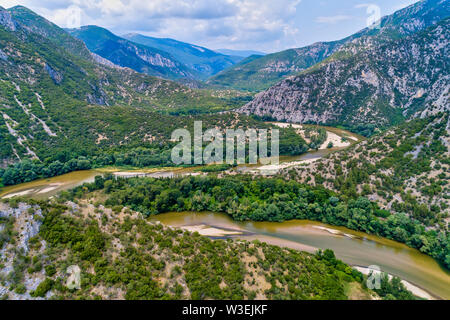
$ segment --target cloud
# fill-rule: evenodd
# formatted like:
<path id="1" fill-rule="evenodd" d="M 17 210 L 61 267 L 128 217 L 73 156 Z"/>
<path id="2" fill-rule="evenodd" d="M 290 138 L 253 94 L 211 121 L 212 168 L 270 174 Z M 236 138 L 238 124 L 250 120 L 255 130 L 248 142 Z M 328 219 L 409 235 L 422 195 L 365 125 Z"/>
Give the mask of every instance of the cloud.
<path id="1" fill-rule="evenodd" d="M 366 3 L 360 3 L 362 4 L 358 4 L 353 7 L 357 9 L 363 8 L 366 8 L 371 6 L 374 4 Z"/>
<path id="2" fill-rule="evenodd" d="M 248 47 L 249 43 L 266 44 L 273 48 L 277 46 L 284 49 L 286 40 L 292 42 L 298 31 L 295 20 L 296 8 L 301 0 L 280 0 L 275 2 L 271 0 L 223 0 L 219 1 L 203 0 L 154 0 L 150 1 L 134 0 L 98 0 L 94 1 L 78 0 L 77 4 L 82 10 L 82 24 L 94 24 L 106 27 L 119 34 L 130 32 L 136 32 L 154 36 L 169 37 L 212 47 Z M 66 18 L 64 12 L 60 12 L 51 19 L 58 24 L 63 24 Z"/>
<path id="3" fill-rule="evenodd" d="M 370 2 L 366 0 L 348 0 L 336 5 L 336 0 L 303 1 L 299 0 L 38 0 L 0 0 L 0 5 L 7 8 L 19 4 L 27 7 L 62 27 L 78 27 L 82 25 L 97 25 L 106 28 L 119 35 L 131 32 L 136 32 L 151 36 L 172 38 L 212 48 L 249 49 L 272 52 L 305 45 L 315 41 L 338 39 L 358 30 L 363 22 L 355 22 L 353 31 L 350 25 L 341 22 L 357 18 L 358 14 L 353 7 L 359 2 Z M 337 25 L 331 31 L 326 28 L 318 28 L 317 23 L 325 25 Z M 383 8 L 392 6 L 392 0 L 378 0 L 387 4 Z M 400 0 L 406 4 L 417 0 Z M 360 4 L 359 7 L 367 7 L 369 4 Z M 335 15 L 337 9 L 341 15 Z"/>
<path id="4" fill-rule="evenodd" d="M 315 19 L 315 21 L 319 23 L 330 24 L 335 24 L 342 21 L 346 21 L 352 19 L 352 17 L 347 15 L 337 15 L 333 16 L 320 16 Z"/>
<path id="5" fill-rule="evenodd" d="M 283 49 L 297 42 L 298 32 L 298 22 L 296 20 L 297 7 L 302 0 L 175 0 L 153 0 L 149 1 L 135 0 L 32 0 L 0 0 L 0 4 L 6 3 L 6 7 L 18 4 L 24 5 L 44 16 L 51 21 L 62 27 L 78 27 L 82 25 L 98 25 L 109 29 L 119 35 L 130 32 L 137 32 L 153 36 L 168 37 L 211 47 L 249 48 L 249 44 L 255 44 L 261 49 L 270 48 L 270 50 Z"/>

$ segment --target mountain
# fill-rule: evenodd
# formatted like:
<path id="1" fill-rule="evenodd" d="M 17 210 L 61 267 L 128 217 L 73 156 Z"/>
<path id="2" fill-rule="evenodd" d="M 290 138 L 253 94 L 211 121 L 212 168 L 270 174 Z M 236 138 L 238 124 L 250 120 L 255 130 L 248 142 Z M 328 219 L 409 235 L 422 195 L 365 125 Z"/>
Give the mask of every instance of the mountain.
<path id="1" fill-rule="evenodd" d="M 423 0 L 404 9 L 400 10 L 389 16 L 383 17 L 379 29 L 366 28 L 355 34 L 339 41 L 327 42 L 319 42 L 303 48 L 293 49 L 267 55 L 258 59 L 252 59 L 241 63 L 222 72 L 207 81 L 211 85 L 253 91 L 259 91 L 267 89 L 282 79 L 299 73 L 331 56 L 343 46 L 362 37 L 377 36 L 380 40 L 385 39 L 389 40 L 410 35 L 427 27 L 449 16 L 449 0 Z"/>
<path id="2" fill-rule="evenodd" d="M 245 50 L 241 50 L 221 49 L 217 49 L 216 52 L 227 55 L 241 57 L 246 58 L 253 55 L 265 56 L 267 54 L 259 51 Z"/>
<path id="3" fill-rule="evenodd" d="M 282 52 L 270 54 L 264 56 L 256 55 L 252 55 L 234 66 L 208 79 L 207 84 L 221 87 L 252 91 L 260 91 L 268 88 L 284 77 L 297 73 L 321 61 L 326 57 L 329 56 L 338 45 L 337 43 L 319 43 L 308 47 L 297 49 L 290 49 Z"/>
<path id="4" fill-rule="evenodd" d="M 389 129 L 345 150 L 333 153 L 318 161 L 284 171 L 283 175 L 303 183 L 307 183 L 316 186 L 322 186 L 350 197 L 364 196 L 378 203 L 380 207 L 393 213 L 406 213 L 412 218 L 420 221 L 428 226 L 445 225 L 450 211 L 450 198 L 442 195 L 450 188 L 449 174 L 450 170 L 450 121 L 449 112 L 444 112 L 426 117 L 414 119 Z"/>
<path id="5" fill-rule="evenodd" d="M 127 34 L 122 37 L 136 43 L 160 50 L 168 53 L 180 62 L 189 68 L 196 71 L 199 75 L 199 80 L 204 80 L 233 65 L 242 60 L 240 57 L 227 55 L 215 52 L 206 48 L 187 43 L 181 42 L 176 40 L 150 37 L 138 34 Z"/>
<path id="6" fill-rule="evenodd" d="M 36 33 L 62 47 L 73 54 L 87 59 L 91 59 L 92 55 L 83 42 L 70 36 L 69 34 L 49 21 L 23 6 L 17 6 L 7 9 L 12 18 L 24 28 L 30 32 Z"/>
<path id="7" fill-rule="evenodd" d="M 123 150 L 145 144 L 167 141 L 177 125 L 185 125 L 193 119 L 168 116 L 154 112 L 177 113 L 185 111 L 208 112 L 233 106 L 234 102 L 222 97 L 216 97 L 214 92 L 193 90 L 173 82 L 138 73 L 128 68 L 122 68 L 90 52 L 81 41 L 74 38 L 62 29 L 23 7 L 16 7 L 8 10 L 0 9 L 0 140 L 0 168 L 24 159 L 38 159 L 45 163 L 59 159 L 62 163 L 81 156 L 92 156 L 119 146 Z"/>
<path id="8" fill-rule="evenodd" d="M 147 47 L 145 43 L 139 47 L 139 40 L 134 44 L 112 34 L 108 30 L 93 26 L 84 27 L 80 29 L 68 30 L 69 32 L 59 28 L 54 28 L 53 24 L 25 7 L 18 6 L 8 9 L 14 19 L 26 25 L 28 29 L 54 41 L 73 53 L 86 57 L 90 55 L 85 45 L 100 58 L 104 59 L 104 63 L 130 68 L 136 71 L 165 78 L 194 81 L 194 78 L 204 78 L 210 76 L 208 70 L 202 70 L 201 66 L 196 68 L 196 63 L 205 63 L 204 69 L 218 68 L 216 73 L 240 60 L 239 58 L 224 56 L 203 48 L 192 46 L 192 54 L 187 49 L 190 45 L 168 39 L 161 39 L 161 44 Z M 183 59 L 183 51 L 187 51 L 187 59 Z M 77 42 L 69 33 L 77 37 Z M 200 53 L 196 58 L 195 51 Z M 208 74 L 202 76 L 203 72 L 204 71 Z M 204 54 L 199 50 L 205 50 Z M 141 39 L 137 36 L 136 41 Z M 177 46 L 181 48 L 177 51 Z M 191 61 L 188 60 L 191 55 Z M 148 37 L 141 36 L 145 39 Z"/>
<path id="9" fill-rule="evenodd" d="M 141 73 L 168 79 L 195 78 L 194 72 L 181 63 L 168 53 L 158 49 L 149 47 L 135 43 L 119 37 L 107 30 L 103 28 L 95 26 L 85 26 L 75 29 L 71 29 L 67 30 L 71 35 L 83 41 L 90 51 L 122 67 L 127 67 Z"/>
<path id="10" fill-rule="evenodd" d="M 377 127 L 392 125 L 401 121 L 424 109 L 449 110 L 448 92 L 450 85 L 449 74 L 443 70 L 450 69 L 449 48 L 449 18 L 425 31 L 409 37 L 381 44 L 368 39 L 362 44 L 351 44 L 323 62 L 297 76 L 282 81 L 266 91 L 257 95 L 253 101 L 239 110 L 245 113 L 270 117 L 291 122 L 306 122 L 345 125 L 352 128 L 363 125 Z"/>

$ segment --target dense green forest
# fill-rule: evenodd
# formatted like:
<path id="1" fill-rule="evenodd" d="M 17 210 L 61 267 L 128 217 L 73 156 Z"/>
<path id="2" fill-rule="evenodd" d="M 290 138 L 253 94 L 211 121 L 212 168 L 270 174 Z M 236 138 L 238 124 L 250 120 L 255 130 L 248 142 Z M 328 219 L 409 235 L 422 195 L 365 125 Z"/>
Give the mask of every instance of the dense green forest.
<path id="1" fill-rule="evenodd" d="M 367 140 L 324 158 L 312 164 L 286 169 L 282 175 L 298 181 L 313 185 L 320 185 L 337 192 L 348 198 L 356 198 L 360 195 L 374 199 L 382 206 L 394 212 L 405 213 L 413 219 L 418 220 L 428 226 L 445 229 L 446 225 L 445 220 L 448 216 L 450 204 L 449 200 L 450 182 L 449 170 L 450 166 L 449 150 L 450 136 L 447 129 L 450 120 L 449 113 L 437 113 L 432 116 L 413 120 L 387 130 Z"/>
<path id="2" fill-rule="evenodd" d="M 256 221 L 282 221 L 294 219 L 305 219 L 318 221 L 333 225 L 342 226 L 399 241 L 430 255 L 450 269 L 450 233 L 446 230 L 429 230 L 420 221 L 409 218 L 405 213 L 391 214 L 366 198 L 348 199 L 320 186 L 314 187 L 278 178 L 271 179 L 248 176 L 217 178 L 212 176 L 169 179 L 136 178 L 132 179 L 114 179 L 110 176 L 105 178 L 97 177 L 95 183 L 82 186 L 62 194 L 63 198 L 68 200 L 83 196 L 87 191 L 102 190 L 109 196 L 105 203 L 109 207 L 126 206 L 147 216 L 172 211 L 207 211 L 222 212 L 239 221 L 251 220 Z"/>
<path id="3" fill-rule="evenodd" d="M 97 149 L 93 148 L 88 151 L 86 149 L 81 151 L 64 149 L 48 157 L 44 161 L 36 160 L 25 160 L 12 165 L 5 169 L 0 168 L 0 185 L 13 185 L 38 179 L 52 177 L 78 170 L 85 170 L 107 166 L 134 167 L 140 168 L 149 167 L 170 167 L 174 165 L 171 159 L 171 152 L 176 143 L 168 141 L 171 129 L 175 130 L 176 127 L 173 122 L 165 128 L 162 126 L 165 142 L 163 143 L 150 142 L 142 144 L 135 138 L 125 146 L 115 147 L 108 145 L 99 145 Z M 316 138 L 308 145 L 302 137 L 297 134 L 293 128 L 280 129 L 279 151 L 280 155 L 292 156 L 303 154 L 311 148 L 316 148 L 318 144 L 326 138 L 326 130 L 320 129 Z M 214 116 L 208 115 L 196 119 L 196 121 L 204 121 L 205 130 L 214 123 L 223 126 L 223 131 L 235 119 L 235 115 L 218 115 Z M 243 118 L 238 123 L 244 128 L 254 128 L 267 129 L 272 127 L 249 118 Z M 193 117 L 178 120 L 177 126 L 183 127 L 183 120 L 188 129 L 193 133 Z M 247 143 L 246 146 L 246 155 L 247 161 L 249 155 Z M 269 143 L 268 150 L 269 157 L 271 149 Z M 204 142 L 203 147 L 207 146 L 209 142 Z M 206 171 L 212 170 L 206 167 Z M 226 165 L 221 167 L 225 169 Z"/>
<path id="4" fill-rule="evenodd" d="M 275 299 L 346 299 L 343 286 L 352 282 L 362 282 L 364 276 L 336 259 L 332 253 L 312 255 L 256 242 L 213 240 L 194 234 L 164 227 L 159 224 L 151 224 L 127 212 L 119 219 L 119 213 L 97 208 L 93 217 L 85 218 L 65 206 L 41 202 L 29 209 L 29 214 L 33 217 L 34 210 L 41 209 L 43 214 L 41 232 L 30 241 L 30 253 L 16 253 L 12 272 L 2 281 L 10 283 L 10 290 L 18 294 L 25 294 L 23 282 L 26 277 L 44 271 L 45 279 L 30 293 L 31 297 L 45 297 L 50 290 L 53 294 L 52 299 L 99 299 L 115 297 L 133 300 L 148 299 L 253 299 L 260 297 Z M 78 265 L 82 268 L 81 290 L 70 290 L 62 276 L 69 265 Z M 42 239 L 48 244 L 43 255 L 40 250 Z M 261 283 L 255 283 L 253 276 L 262 276 Z M 261 287 L 262 282 L 268 287 Z"/>
<path id="5" fill-rule="evenodd" d="M 28 240 L 27 251 L 17 250 L 18 230 L 24 227 L 12 217 L 1 219 L 0 224 L 7 226 L 0 232 L 1 246 L 7 255 L 0 260 L 0 286 L 8 286 L 9 293 L 0 298 L 5 299 L 27 295 L 31 298 L 64 299 L 127 299 L 131 300 L 152 299 L 196 299 L 251 299 L 340 300 L 349 298 L 355 289 L 358 298 L 373 299 L 377 295 L 366 287 L 366 277 L 336 258 L 332 250 L 318 251 L 315 255 L 253 241 L 213 240 L 198 234 L 150 223 L 134 212 L 118 207 L 110 209 L 78 199 L 77 204 L 65 202 L 63 198 L 57 199 L 61 204 L 49 201 L 22 200 L 17 198 L 5 201 L 11 210 L 25 210 L 28 221 L 41 221 L 40 232 Z M 383 299 L 415 299 L 396 278 L 383 284 L 379 294 Z M 80 267 L 80 288 L 71 288 L 67 272 L 69 266 Z M 39 285 L 30 291 L 25 283 L 28 279 L 39 279 Z M 97 184 L 109 184 L 101 178 L 97 178 Z M 10 266 L 6 274 L 1 272 L 6 266 Z"/>

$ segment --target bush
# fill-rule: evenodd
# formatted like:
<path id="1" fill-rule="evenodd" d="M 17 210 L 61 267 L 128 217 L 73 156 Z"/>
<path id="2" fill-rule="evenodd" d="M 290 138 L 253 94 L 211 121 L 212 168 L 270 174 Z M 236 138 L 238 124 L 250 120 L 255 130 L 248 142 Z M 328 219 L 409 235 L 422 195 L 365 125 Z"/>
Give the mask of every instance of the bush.
<path id="1" fill-rule="evenodd" d="M 56 274 L 56 268 L 52 265 L 47 265 L 45 268 L 45 272 L 48 277 L 51 277 Z"/>
<path id="2" fill-rule="evenodd" d="M 35 291 L 33 291 L 29 294 L 33 297 L 44 297 L 48 291 L 49 291 L 53 288 L 54 282 L 52 279 L 48 278 L 47 278 L 39 284 Z"/>

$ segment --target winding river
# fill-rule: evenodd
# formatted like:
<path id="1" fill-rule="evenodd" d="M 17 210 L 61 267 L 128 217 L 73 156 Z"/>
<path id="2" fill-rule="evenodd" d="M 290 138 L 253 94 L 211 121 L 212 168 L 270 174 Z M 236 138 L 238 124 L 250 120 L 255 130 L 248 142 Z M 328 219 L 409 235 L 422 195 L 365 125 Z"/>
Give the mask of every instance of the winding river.
<path id="1" fill-rule="evenodd" d="M 432 258 L 402 244 L 392 241 L 343 228 L 326 225 L 310 221 L 289 221 L 281 223 L 259 222 L 246 222 L 242 223 L 233 221 L 226 215 L 215 213 L 167 213 L 150 218 L 170 226 L 199 229 L 205 228 L 231 231 L 226 236 L 248 240 L 258 240 L 277 245 L 310 252 L 314 252 L 319 248 L 328 248 L 334 250 L 338 258 L 351 265 L 365 267 L 377 264 L 383 271 L 401 278 L 423 289 L 436 298 L 450 299 L 450 272 L 444 269 Z M 71 189 L 84 183 L 94 181 L 95 176 L 108 172 L 117 176 L 130 177 L 135 176 L 168 177 L 197 174 L 196 168 L 175 168 L 136 170 L 123 170 L 115 168 L 100 169 L 74 172 L 56 177 L 39 180 L 14 186 L 7 187 L 0 190 L 0 198 L 9 198 L 15 196 L 21 196 L 44 199 L 54 196 L 61 191 Z M 296 157 L 281 157 L 279 166 L 284 167 L 297 164 L 306 161 L 313 161 L 333 152 L 347 147 L 339 145 L 330 149 L 325 148 Z M 328 132 L 340 136 L 349 138 L 352 144 L 361 138 L 341 129 L 327 128 Z M 261 166 L 240 166 L 233 169 L 239 172 L 249 172 L 261 169 Z"/>
<path id="2" fill-rule="evenodd" d="M 133 169 L 130 170 L 112 167 L 73 172 L 59 176 L 46 179 L 42 179 L 0 189 L 0 198 L 10 198 L 16 196 L 32 197 L 38 199 L 45 199 L 55 195 L 61 191 L 70 189 L 80 185 L 94 181 L 95 176 L 110 173 L 120 177 L 140 177 L 144 176 L 158 178 L 171 177 L 183 175 L 192 175 L 199 174 L 196 170 L 200 167 L 176 168 L 167 168 Z M 321 127 L 326 129 L 330 138 L 322 144 L 322 148 L 316 151 L 311 151 L 299 156 L 281 156 L 278 168 L 295 165 L 304 162 L 317 160 L 333 152 L 345 149 L 349 146 L 363 139 L 363 137 L 341 129 L 326 127 Z M 265 166 L 257 165 L 240 165 L 230 170 L 240 173 L 248 173 L 254 171 L 262 172 Z M 338 141 L 334 141 L 336 147 L 330 148 L 326 147 L 331 137 L 346 138 L 347 142 L 343 143 Z M 283 126 L 288 124 L 281 123 L 277 125 Z"/>
<path id="3" fill-rule="evenodd" d="M 280 223 L 272 222 L 235 222 L 228 216 L 224 214 L 208 212 L 203 213 L 183 212 L 181 213 L 170 213 L 153 216 L 151 220 L 160 222 L 169 226 L 180 227 L 193 231 L 199 231 L 202 235 L 202 226 L 205 231 L 204 235 L 214 236 L 214 230 L 219 238 L 226 237 L 229 231 L 229 237 L 247 240 L 259 240 L 271 244 L 314 253 L 319 248 L 332 249 L 338 258 L 351 265 L 367 267 L 374 265 L 379 266 L 382 271 L 397 276 L 426 291 L 436 298 L 450 299 L 450 272 L 442 267 L 432 258 L 401 243 L 355 231 L 346 228 L 327 225 L 313 221 L 295 220 Z M 222 230 L 224 234 L 216 232 Z"/>

